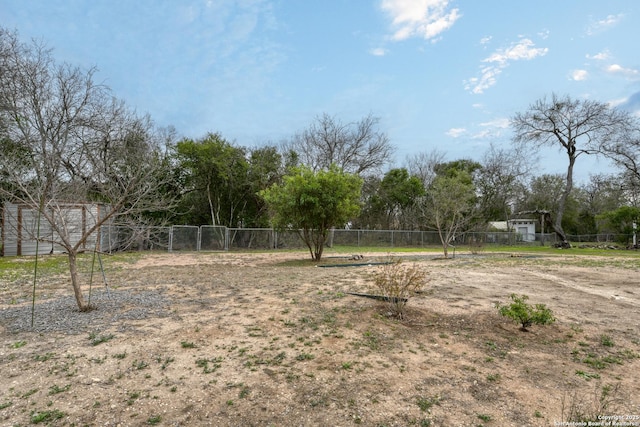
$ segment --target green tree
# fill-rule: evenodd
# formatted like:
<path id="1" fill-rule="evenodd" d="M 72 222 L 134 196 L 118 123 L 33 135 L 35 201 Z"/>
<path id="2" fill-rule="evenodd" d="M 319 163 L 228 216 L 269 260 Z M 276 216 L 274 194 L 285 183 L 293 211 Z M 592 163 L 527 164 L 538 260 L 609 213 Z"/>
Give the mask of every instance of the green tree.
<path id="1" fill-rule="evenodd" d="M 638 222 L 640 218 L 640 208 L 631 206 L 622 206 L 615 210 L 598 215 L 596 218 L 600 223 L 602 228 L 615 233 L 624 234 L 628 236 L 632 235 L 634 232 L 634 223 Z"/>
<path id="2" fill-rule="evenodd" d="M 405 168 L 396 168 L 387 172 L 382 179 L 371 177 L 367 179 L 367 188 L 369 192 L 364 208 L 365 214 L 374 225 L 384 229 L 403 229 L 412 228 L 412 208 L 417 200 L 426 193 L 421 180 L 415 176 L 411 176 Z"/>
<path id="3" fill-rule="evenodd" d="M 186 188 L 181 203 L 183 210 L 189 213 L 183 216 L 192 224 L 197 225 L 205 224 L 220 225 L 231 227 L 238 225 L 242 217 L 250 191 L 247 177 L 249 166 L 245 156 L 245 149 L 234 146 L 217 133 L 210 133 L 204 138 L 197 140 L 185 139 L 177 143 L 175 148 L 178 161 L 178 168 L 183 172 L 183 181 Z"/>
<path id="4" fill-rule="evenodd" d="M 274 146 L 266 146 L 251 150 L 249 157 L 248 183 L 250 188 L 248 195 L 247 206 L 242 224 L 247 227 L 269 227 L 269 221 L 268 210 L 264 201 L 259 195 L 260 191 L 264 190 L 277 183 L 280 183 L 284 174 L 283 157 Z"/>
<path id="5" fill-rule="evenodd" d="M 342 226 L 359 214 L 362 179 L 356 175 L 343 172 L 334 165 L 328 169 L 315 172 L 306 166 L 294 168 L 283 179 L 283 184 L 275 184 L 260 193 L 269 207 L 272 214 L 272 224 L 274 228 L 282 230 L 294 230 L 298 232 L 308 248 L 312 259 L 317 261 L 321 259 L 324 247 L 330 230 L 337 226 Z"/>

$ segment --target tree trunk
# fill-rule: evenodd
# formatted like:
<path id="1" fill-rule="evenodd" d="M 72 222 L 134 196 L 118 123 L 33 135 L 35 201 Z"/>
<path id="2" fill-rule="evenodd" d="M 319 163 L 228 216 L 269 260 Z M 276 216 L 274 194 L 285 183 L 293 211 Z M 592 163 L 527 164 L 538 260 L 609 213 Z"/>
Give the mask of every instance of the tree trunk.
<path id="1" fill-rule="evenodd" d="M 561 225 L 567 201 L 573 187 L 573 170 L 576 159 L 575 150 L 575 146 L 571 145 L 567 148 L 567 152 L 569 159 L 569 164 L 567 168 L 566 181 L 565 188 L 559 201 L 555 219 L 552 225 L 554 231 L 560 240 L 560 247 L 565 248 L 571 248 L 571 245 L 568 241 L 566 234 L 563 229 L 562 225 Z"/>
<path id="2" fill-rule="evenodd" d="M 86 303 L 83 296 L 78 279 L 77 262 L 77 251 L 70 250 L 68 255 L 71 280 L 75 298 L 77 303 L 78 309 L 82 312 L 91 311 L 91 306 Z"/>
<path id="3" fill-rule="evenodd" d="M 210 183 L 207 183 L 207 197 L 209 205 L 211 218 L 212 220 L 212 225 L 215 226 L 216 224 L 216 220 L 214 212 L 213 204 L 211 196 L 210 187 Z"/>

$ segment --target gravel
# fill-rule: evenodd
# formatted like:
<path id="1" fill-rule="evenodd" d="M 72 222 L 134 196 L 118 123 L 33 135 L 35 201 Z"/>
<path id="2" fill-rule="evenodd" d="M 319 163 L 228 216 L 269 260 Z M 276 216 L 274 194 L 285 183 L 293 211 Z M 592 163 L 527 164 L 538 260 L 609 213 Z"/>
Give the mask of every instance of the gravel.
<path id="1" fill-rule="evenodd" d="M 170 301 L 158 292 L 132 292 L 124 290 L 104 290 L 91 293 L 91 302 L 96 308 L 88 312 L 79 312 L 74 296 L 67 296 L 36 303 L 33 328 L 31 324 L 32 316 L 32 308 L 30 304 L 0 309 L 0 323 L 10 332 L 60 332 L 68 334 L 77 334 L 90 331 L 103 330 L 113 326 L 126 329 L 126 320 L 137 320 L 155 317 L 165 317 L 170 314 L 169 307 Z"/>

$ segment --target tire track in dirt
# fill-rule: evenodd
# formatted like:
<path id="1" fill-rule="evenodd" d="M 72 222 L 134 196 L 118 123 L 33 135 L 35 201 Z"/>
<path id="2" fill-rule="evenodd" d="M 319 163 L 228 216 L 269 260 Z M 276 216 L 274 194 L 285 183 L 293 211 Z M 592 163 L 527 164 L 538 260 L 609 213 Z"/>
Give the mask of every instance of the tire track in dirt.
<path id="1" fill-rule="evenodd" d="M 588 287 L 552 274 L 527 269 L 523 269 L 522 272 L 554 283 L 577 291 L 604 298 L 608 300 L 623 302 L 636 306 L 640 306 L 640 301 L 637 299 L 622 296 L 609 289 L 599 289 Z"/>

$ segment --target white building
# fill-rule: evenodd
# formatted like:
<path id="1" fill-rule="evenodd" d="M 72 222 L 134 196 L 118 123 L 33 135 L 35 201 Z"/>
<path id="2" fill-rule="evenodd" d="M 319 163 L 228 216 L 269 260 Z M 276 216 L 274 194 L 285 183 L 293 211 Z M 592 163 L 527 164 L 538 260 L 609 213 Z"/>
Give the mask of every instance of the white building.
<path id="1" fill-rule="evenodd" d="M 528 242 L 535 241 L 535 227 L 536 221 L 532 219 L 514 219 L 506 221 L 497 221 L 489 222 L 490 226 L 497 230 L 507 232 L 514 232 L 522 236 L 522 240 Z"/>

